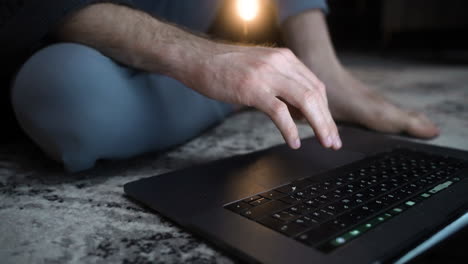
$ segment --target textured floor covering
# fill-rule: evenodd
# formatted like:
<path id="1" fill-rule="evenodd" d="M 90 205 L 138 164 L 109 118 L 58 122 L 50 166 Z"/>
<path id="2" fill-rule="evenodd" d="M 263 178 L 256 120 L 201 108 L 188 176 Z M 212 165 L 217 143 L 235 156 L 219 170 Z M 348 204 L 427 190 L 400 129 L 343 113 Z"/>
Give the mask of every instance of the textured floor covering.
<path id="1" fill-rule="evenodd" d="M 0 263 L 7 263 L 121 263 L 146 263 L 150 261 L 165 263 L 193 262 L 198 263 L 233 263 L 231 259 L 207 244 L 174 226 L 171 222 L 132 203 L 123 196 L 123 184 L 129 181 L 220 158 L 253 151 L 282 143 L 281 137 L 272 124 L 263 114 L 251 111 L 238 114 L 227 119 L 224 123 L 185 145 L 163 154 L 151 154 L 126 161 L 100 163 L 96 169 L 75 175 L 65 174 L 60 167 L 44 158 L 42 154 L 27 142 L 15 142 L 0 147 Z M 442 135 L 431 143 L 468 150 L 468 66 L 428 65 L 371 58 L 353 57 L 345 60 L 350 66 L 353 72 L 400 105 L 425 112 L 442 127 Z M 303 137 L 312 135 L 311 129 L 301 124 L 300 130 Z"/>

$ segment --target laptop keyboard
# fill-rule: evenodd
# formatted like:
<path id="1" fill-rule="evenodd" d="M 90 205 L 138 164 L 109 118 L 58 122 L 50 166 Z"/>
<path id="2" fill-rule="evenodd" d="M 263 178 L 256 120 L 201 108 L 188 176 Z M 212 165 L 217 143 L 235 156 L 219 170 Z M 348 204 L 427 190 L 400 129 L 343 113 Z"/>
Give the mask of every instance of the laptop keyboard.
<path id="1" fill-rule="evenodd" d="M 468 166 L 466 161 L 403 149 L 396 149 L 390 152 L 382 153 L 350 165 L 332 176 L 320 182 L 313 176 L 299 180 L 263 193 L 226 205 L 225 208 L 303 243 L 327 253 L 345 244 L 423 201 L 450 187 L 468 176 L 459 172 Z"/>

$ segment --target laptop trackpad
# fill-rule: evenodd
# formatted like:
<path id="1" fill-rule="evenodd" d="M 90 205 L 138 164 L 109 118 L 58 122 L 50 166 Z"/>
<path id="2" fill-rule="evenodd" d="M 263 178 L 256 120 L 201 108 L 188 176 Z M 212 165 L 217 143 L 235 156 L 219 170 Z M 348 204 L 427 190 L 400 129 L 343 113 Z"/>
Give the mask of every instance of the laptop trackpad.
<path id="1" fill-rule="evenodd" d="M 328 170 L 348 164 L 364 158 L 366 155 L 362 153 L 346 150 L 342 150 L 336 151 L 323 148 L 315 142 L 309 142 L 299 150 L 284 149 L 273 151 L 263 156 L 251 165 L 249 171 L 250 176 L 255 182 L 255 183 L 267 188 L 272 188 L 281 184 L 292 181 L 299 178 L 309 177 Z"/>

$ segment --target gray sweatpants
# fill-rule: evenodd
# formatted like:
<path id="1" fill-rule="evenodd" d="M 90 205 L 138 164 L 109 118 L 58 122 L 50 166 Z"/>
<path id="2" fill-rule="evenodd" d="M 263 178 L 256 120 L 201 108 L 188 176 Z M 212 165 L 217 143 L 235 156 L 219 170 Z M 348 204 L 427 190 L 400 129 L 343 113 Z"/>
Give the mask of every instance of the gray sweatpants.
<path id="1" fill-rule="evenodd" d="M 52 158 L 63 163 L 69 171 L 78 171 L 91 168 L 98 159 L 123 159 L 147 152 L 162 150 L 184 142 L 198 135 L 204 130 L 220 121 L 232 111 L 232 106 L 224 103 L 209 99 L 186 87 L 181 83 L 166 76 L 139 71 L 117 63 L 90 47 L 71 43 L 59 43 L 40 50 L 25 63 L 17 75 L 12 87 L 12 102 L 18 121 L 27 134 Z M 213 0 L 189 1 L 160 0 L 138 6 L 171 22 L 182 25 L 196 31 L 206 31 L 214 18 L 220 1 Z M 323 0 L 311 1 L 279 1 L 281 19 L 309 8 L 327 8 Z"/>

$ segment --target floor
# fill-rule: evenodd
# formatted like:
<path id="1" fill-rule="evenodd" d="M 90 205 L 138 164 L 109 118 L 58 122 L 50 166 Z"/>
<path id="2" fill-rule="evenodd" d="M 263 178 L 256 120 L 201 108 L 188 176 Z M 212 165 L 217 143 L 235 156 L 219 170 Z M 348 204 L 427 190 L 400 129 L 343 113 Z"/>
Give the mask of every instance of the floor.
<path id="1" fill-rule="evenodd" d="M 265 148 L 282 142 L 282 138 L 268 118 L 261 113 L 250 111 L 237 114 L 227 119 L 224 123 L 186 144 L 162 154 L 151 154 L 125 161 L 102 162 L 94 169 L 83 173 L 72 175 L 64 173 L 58 165 L 49 161 L 27 141 L 6 144 L 0 148 L 0 257 L 1 263 L 108 263 L 144 263 L 151 261 L 166 263 L 192 262 L 197 263 L 234 263 L 231 258 L 199 239 L 173 225 L 170 221 L 131 202 L 123 194 L 123 184 L 130 181 L 196 164 Z M 428 143 L 468 150 L 468 66 L 453 66 L 358 56 L 344 56 L 344 60 L 355 74 L 401 106 L 426 112 L 442 129 L 442 136 Z M 305 125 L 299 125 L 302 137 L 312 136 L 312 131 Z"/>

